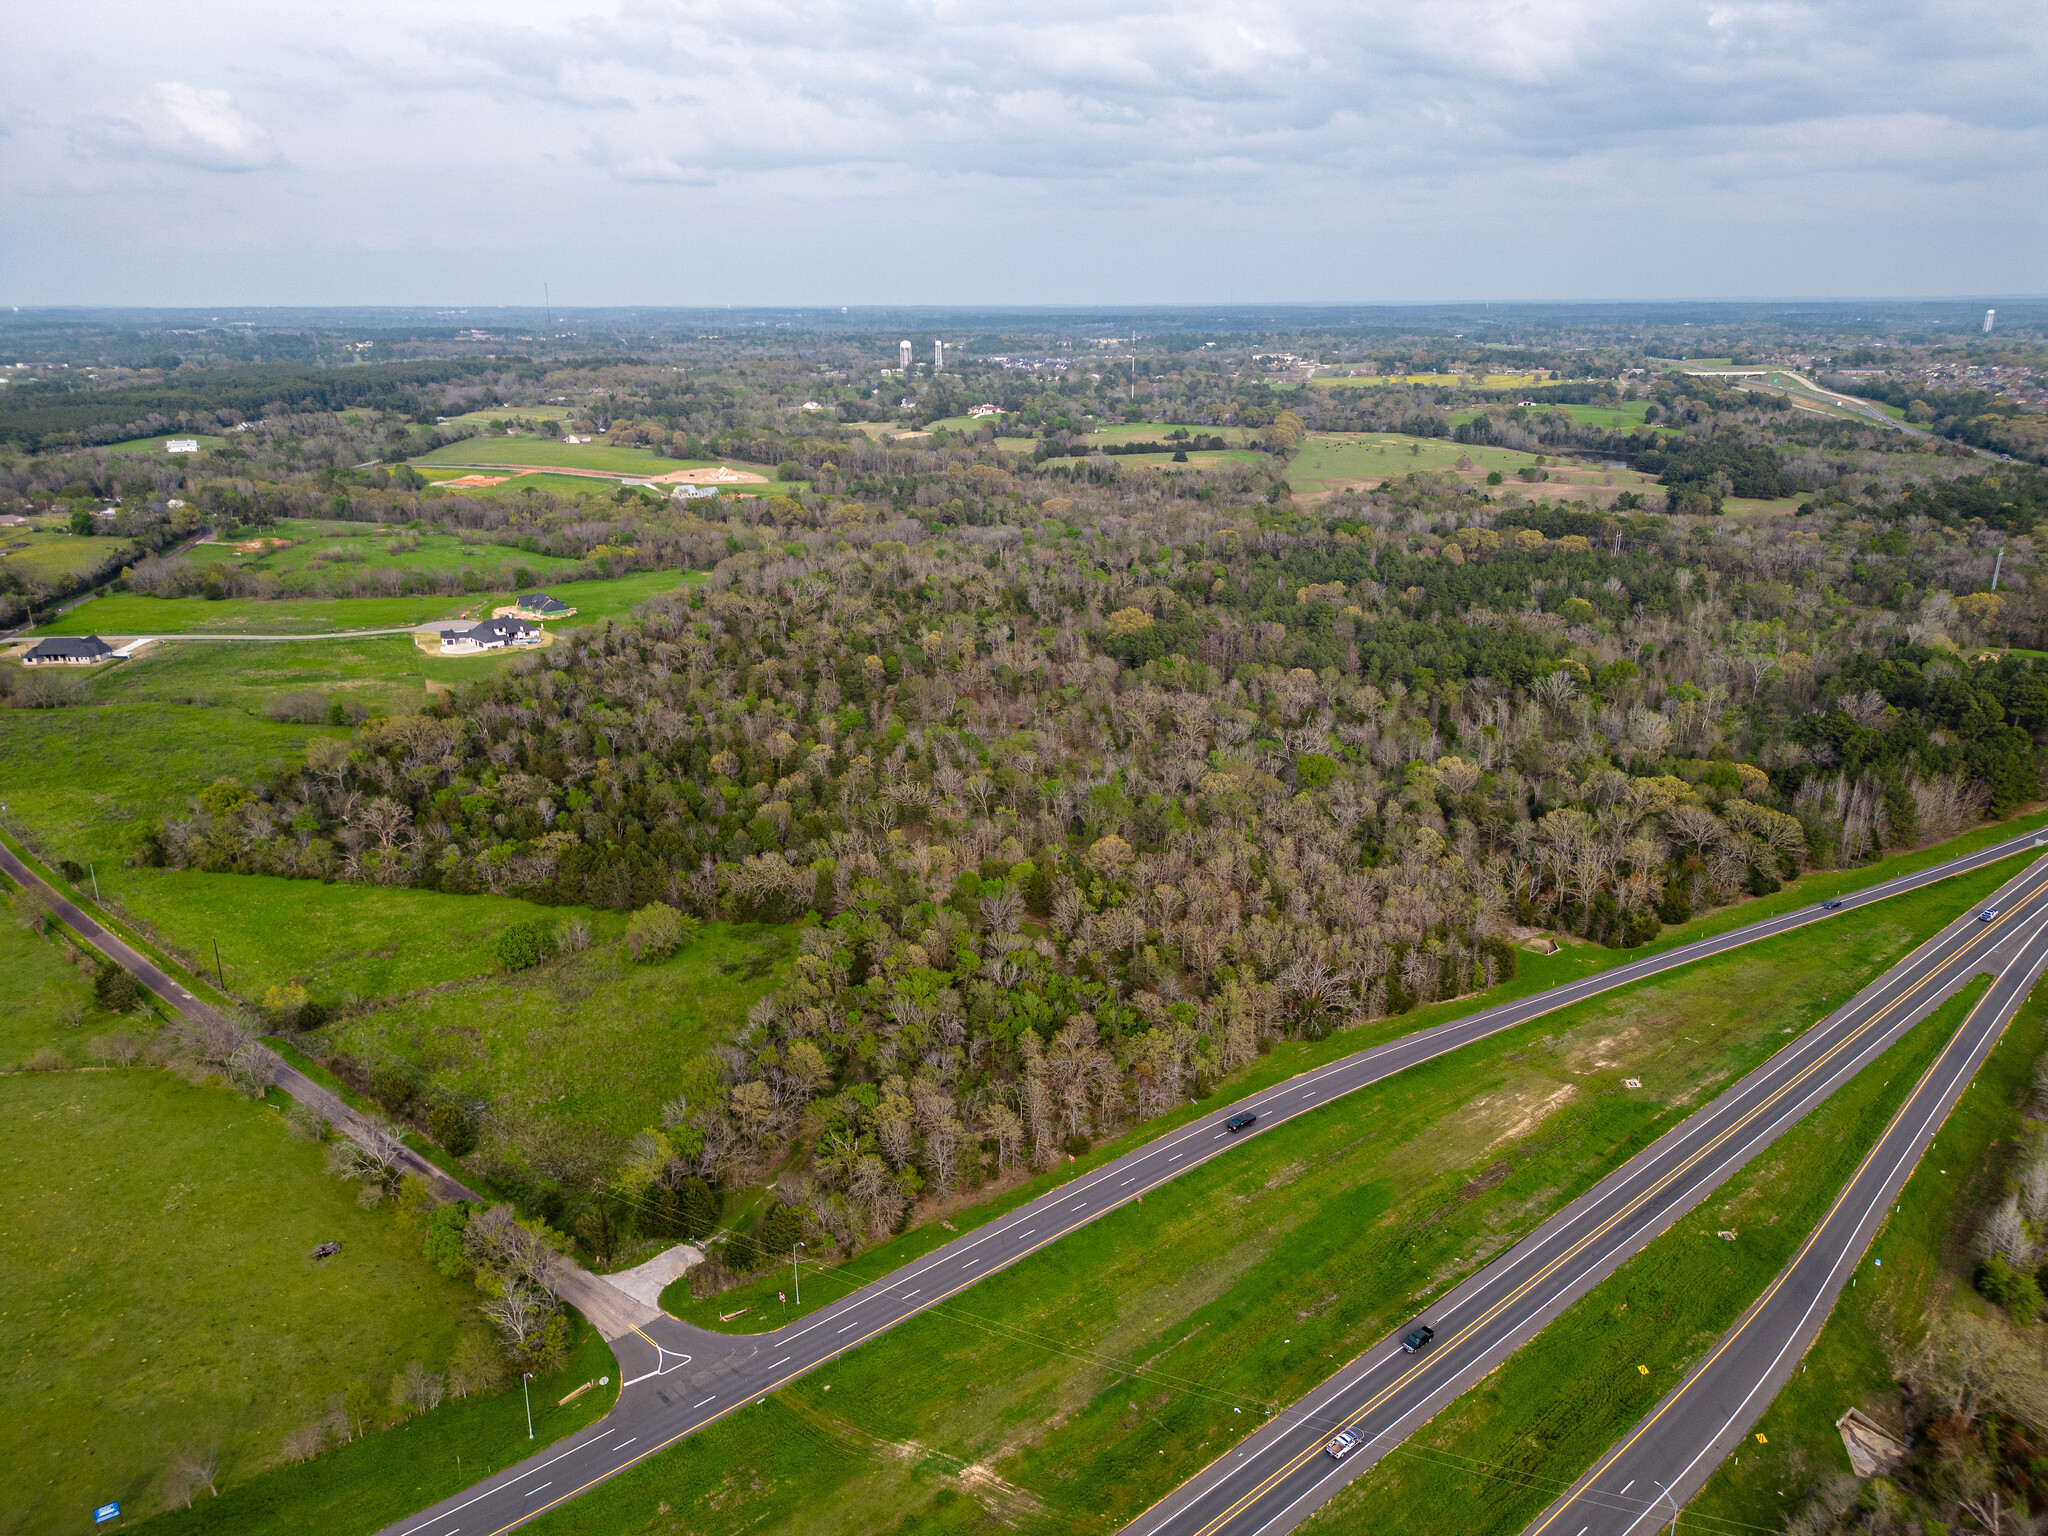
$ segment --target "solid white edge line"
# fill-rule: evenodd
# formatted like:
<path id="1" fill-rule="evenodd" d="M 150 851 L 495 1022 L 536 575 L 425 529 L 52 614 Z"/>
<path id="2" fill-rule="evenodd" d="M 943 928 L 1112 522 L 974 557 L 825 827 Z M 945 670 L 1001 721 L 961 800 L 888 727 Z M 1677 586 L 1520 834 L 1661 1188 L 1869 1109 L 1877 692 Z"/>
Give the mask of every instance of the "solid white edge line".
<path id="1" fill-rule="evenodd" d="M 525 1472 L 505 1479 L 494 1487 L 486 1489 L 453 1509 L 424 1521 L 400 1535 L 409 1536 L 455 1514 L 486 1497 L 506 1489 L 508 1484 L 532 1472 Z M 542 1470 L 569 1455 L 615 1433 L 615 1429 L 607 1429 L 589 1439 L 569 1448 L 550 1460 L 531 1470 L 536 1471 Z"/>

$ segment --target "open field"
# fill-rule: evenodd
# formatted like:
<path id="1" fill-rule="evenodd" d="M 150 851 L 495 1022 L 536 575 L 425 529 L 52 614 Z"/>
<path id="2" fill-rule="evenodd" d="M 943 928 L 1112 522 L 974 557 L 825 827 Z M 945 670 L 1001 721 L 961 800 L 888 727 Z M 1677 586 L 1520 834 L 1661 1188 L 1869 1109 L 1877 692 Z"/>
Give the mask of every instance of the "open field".
<path id="1" fill-rule="evenodd" d="M 559 440 L 522 434 L 518 436 L 479 436 L 440 447 L 409 461 L 422 470 L 441 465 L 545 465 L 629 474 L 658 474 L 685 467 L 684 463 L 643 448 L 614 447 L 600 441 L 583 444 L 569 444 Z"/>
<path id="2" fill-rule="evenodd" d="M 1308 438 L 1287 467 L 1287 480 L 1298 493 L 1376 486 L 1391 478 L 1420 471 L 1449 472 L 1469 484 L 1484 485 L 1488 472 L 1499 471 L 1504 476 L 1503 490 L 1511 487 L 1530 497 L 1554 496 L 1611 488 L 1613 493 L 1655 486 L 1654 478 L 1626 468 L 1612 469 L 1555 461 L 1540 467 L 1548 470 L 1549 479 L 1527 484 L 1516 477 L 1517 470 L 1536 467 L 1537 455 L 1508 449 L 1459 444 L 1447 439 L 1426 439 L 1391 433 L 1353 434 L 1315 433 Z"/>
<path id="3" fill-rule="evenodd" d="M 1478 1386 L 1463 1394 L 1393 1454 L 1349 1486 L 1319 1514 L 1315 1528 L 1345 1535 L 1417 1536 L 1452 1529 L 1478 1536 L 1513 1536 L 1673 1388 L 1794 1256 L 1898 1107 L 1989 983 L 1981 975 L 1678 1223 L 1576 1303 Z M 1723 1229 L 1738 1232 L 1732 1245 L 1715 1235 Z"/>
<path id="4" fill-rule="evenodd" d="M 1488 389 L 1505 389 L 1538 386 L 1544 382 L 1530 373 L 1490 373 L 1485 375 L 1431 373 L 1398 375 L 1372 374 L 1328 374 L 1315 377 L 1309 381 L 1313 388 L 1333 388 L 1383 386 L 1398 384 L 1430 386 L 1458 386 Z"/>
<path id="5" fill-rule="evenodd" d="M 389 1209 L 362 1210 L 353 1187 L 322 1172 L 323 1149 L 294 1137 L 277 1107 L 150 1068 L 16 1076 L 0 1083 L 8 1175 L 0 1202 L 10 1255 L 7 1324 L 14 1346 L 0 1386 L 0 1462 L 10 1467 L 7 1530 L 29 1532 L 81 1529 L 95 1504 L 118 1499 L 131 1519 L 165 1507 L 168 1464 L 178 1452 L 219 1448 L 222 1485 L 242 1481 L 282 1459 L 284 1437 L 325 1414 L 336 1395 L 356 1393 L 356 1412 L 385 1417 L 392 1374 L 414 1358 L 442 1370 L 475 1291 L 434 1271 Z M 309 1253 L 320 1241 L 341 1241 L 340 1254 L 316 1265 Z"/>
<path id="6" fill-rule="evenodd" d="M 605 912 L 592 926 L 597 940 L 588 951 L 507 976 L 491 965 L 465 984 L 419 993 L 321 1030 L 304 1048 L 326 1054 L 339 1051 L 374 1068 L 395 1067 L 434 1089 L 489 1104 L 482 1152 L 560 1165 L 586 1157 L 592 1173 L 604 1170 L 634 1133 L 659 1123 L 661 1108 L 685 1086 L 685 1068 L 703 1052 L 737 1034 L 750 1004 L 784 978 L 795 950 L 796 929 L 708 923 L 676 956 L 660 964 L 635 964 L 618 941 L 624 916 Z M 468 953 L 476 956 L 521 904 L 497 899 L 486 914 L 459 914 Z"/>
<path id="7" fill-rule="evenodd" d="M 55 939 L 45 940 L 0 916 L 0 1040 L 0 1072 L 27 1070 L 39 1052 L 55 1052 L 69 1067 L 85 1066 L 91 1058 L 91 1043 L 98 1036 L 123 1033 L 140 1038 L 152 1033 L 155 1023 L 145 1015 L 122 1016 L 106 1013 L 95 1001 L 90 975 L 66 958 L 66 946 Z M 13 889 L 0 878 L 0 900 Z M 4 1087 L 0 1087 L 0 1102 L 4 1102 Z"/>
<path id="8" fill-rule="evenodd" d="M 237 708 L 258 714 L 281 694 L 309 691 L 322 693 L 332 702 L 354 702 L 375 713 L 415 713 L 426 700 L 426 682 L 472 682 L 513 661 L 511 652 L 447 658 L 421 652 L 408 634 L 317 642 L 251 642 L 233 645 L 165 643 L 151 646 L 117 666 L 98 669 L 92 674 L 92 700 L 102 703 L 149 701 Z"/>
<path id="9" fill-rule="evenodd" d="M 1545 403 L 1529 412 L 1532 419 L 1547 415 L 1562 415 L 1579 424 L 1598 426 L 1623 433 L 1646 427 L 1645 414 L 1656 401 L 1636 400 L 1609 405 Z M 1448 412 L 1447 419 L 1453 427 L 1469 422 L 1483 413 L 1481 408 L 1474 407 Z M 1679 429 L 1658 424 L 1653 430 L 1675 434 Z"/>
<path id="10" fill-rule="evenodd" d="M 153 1536 L 263 1536 L 286 1531 L 371 1532 L 400 1519 L 588 1426 L 608 1412 L 617 1397 L 617 1364 L 601 1337 L 573 1313 L 570 1356 L 563 1370 L 530 1382 L 533 1439 L 529 1440 L 524 1397 L 517 1384 L 503 1393 L 447 1402 L 426 1415 L 331 1450 L 311 1462 L 275 1468 L 212 1499 L 161 1515 L 150 1527 Z M 609 1376 L 613 1385 L 593 1388 L 565 1407 L 558 1401 L 577 1386 Z"/>
<path id="11" fill-rule="evenodd" d="M 195 438 L 202 450 L 218 450 L 229 446 L 232 439 L 226 436 L 179 432 L 170 432 L 154 436 L 95 446 L 88 451 L 128 455 L 145 455 L 169 459 L 189 457 L 188 455 L 172 455 L 165 452 L 165 443 L 174 438 Z"/>
<path id="12" fill-rule="evenodd" d="M 1978 1210 L 1996 1200 L 2004 1164 L 1995 1149 L 2016 1139 L 2036 1063 L 2048 1044 L 2048 989 L 2037 989 L 2017 1015 L 1903 1189 L 1896 1211 L 1875 1240 L 1856 1287 L 1845 1292 L 1802 1364 L 1757 1425 L 1768 1445 L 1746 1447 L 1740 1461 L 1724 1462 L 1687 1509 L 1687 1521 L 1699 1515 L 1705 1528 L 1728 1528 L 1735 1522 L 1777 1530 L 1816 1482 L 1850 1470 L 1835 1422 L 1850 1405 L 1897 1432 L 1898 1392 L 1885 1344 L 1892 1337 L 1916 1345 L 1932 1305 L 1949 1293 L 1971 1309 L 1986 1308 L 1970 1287 L 1976 1253 L 1966 1240 Z"/>
<path id="13" fill-rule="evenodd" d="M 246 777 L 264 764 L 298 756 L 313 736 L 346 734 L 338 728 L 278 723 L 250 716 L 240 710 L 143 703 L 0 713 L 0 757 L 8 766 L 0 797 L 9 826 L 22 828 L 34 846 L 52 858 L 111 864 L 122 862 L 140 846 L 148 824 L 166 815 L 187 815 L 189 798 L 220 777 Z"/>
<path id="14" fill-rule="evenodd" d="M 544 1531 L 634 1529 L 664 1500 L 692 1532 L 950 1529 L 942 1497 L 964 1466 L 984 1467 L 1024 1529 L 1113 1529 L 1218 1455 L 1273 1407 L 1291 1401 L 1410 1313 L 1417 1299 L 1468 1272 L 1674 1123 L 1674 1119 L 1820 1018 L 1848 987 L 1882 969 L 2005 875 L 1988 870 L 1875 909 L 1858 929 L 1786 936 L 1554 1014 L 1322 1108 L 1090 1226 L 681 1445 L 542 1521 Z M 1626 1091 L 1624 1074 L 1661 1085 L 1651 1096 Z M 783 1448 L 790 1439 L 815 1454 L 794 1461 Z"/>
<path id="15" fill-rule="evenodd" d="M 131 541 L 73 535 L 66 529 L 42 529 L 11 528 L 0 530 L 0 560 L 7 572 L 54 585 L 99 567 L 112 556 L 134 559 L 141 549 Z"/>
<path id="16" fill-rule="evenodd" d="M 241 540 L 199 543 L 185 554 L 194 564 L 225 563 L 246 572 L 274 572 L 287 587 L 318 580 L 323 576 L 383 570 L 449 573 L 472 570 L 493 586 L 527 585 L 515 574 L 523 569 L 531 582 L 544 582 L 577 570 L 581 562 L 445 533 L 411 533 L 377 525 L 286 520 L 263 534 Z M 261 548 L 243 548 L 261 541 Z"/>
<path id="17" fill-rule="evenodd" d="M 1228 462 L 1258 463 L 1262 456 L 1255 450 L 1237 449 L 1233 450 L 1191 452 L 1184 461 L 1176 462 L 1171 452 L 1118 455 L 1111 462 L 1120 466 L 1146 466 L 1169 469 L 1192 468 L 1196 469 L 1213 468 Z M 1049 465 L 1077 465 L 1085 461 L 1080 457 L 1049 458 L 1044 462 Z"/>
<path id="18" fill-rule="evenodd" d="M 485 478 L 499 478 L 500 472 L 456 469 L 423 470 L 430 483 L 429 489 L 440 489 L 450 494 L 502 497 L 527 491 L 544 492 L 557 497 L 582 497 L 601 496 L 609 499 L 619 487 L 610 481 L 594 477 L 544 473 L 506 474 L 494 485 L 454 485 L 447 482 L 481 475 Z"/>
<path id="19" fill-rule="evenodd" d="M 488 616 L 493 607 L 508 604 L 514 593 L 507 590 L 450 596 L 424 595 L 397 598 L 255 599 L 158 598 L 127 593 L 98 597 L 37 628 L 37 634 L 317 634 L 418 625 L 437 619 Z M 704 573 L 663 570 L 635 572 L 619 578 L 548 584 L 564 600 L 579 610 L 572 624 L 625 615 L 638 603 L 704 577 Z"/>

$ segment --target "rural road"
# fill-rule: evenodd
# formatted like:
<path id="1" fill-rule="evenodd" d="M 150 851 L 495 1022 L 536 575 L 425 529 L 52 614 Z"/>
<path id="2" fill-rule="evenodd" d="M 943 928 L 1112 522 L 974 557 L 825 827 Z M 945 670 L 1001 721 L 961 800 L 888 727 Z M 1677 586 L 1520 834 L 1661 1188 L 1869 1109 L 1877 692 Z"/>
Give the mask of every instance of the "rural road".
<path id="1" fill-rule="evenodd" d="M 1978 1008 L 1965 1035 L 2008 1017 L 2040 963 L 2048 914 L 2048 858 L 1957 919 L 1874 982 L 1460 1285 L 1427 1304 L 1321 1386 L 1124 1529 L 1133 1536 L 1277 1536 L 1303 1520 L 1708 1196 L 1712 1190 L 1879 1056 L 1912 1026 L 1978 973 L 2006 965 L 2017 940 L 2025 956 L 1992 993 L 2005 1010 Z M 1696 1433 L 1708 1418 L 1719 1435 L 1728 1401 L 1719 1384 L 1730 1383 L 1738 1400 L 1755 1385 L 1724 1369 L 1677 1412 L 1667 1414 L 1668 1436 L 1642 1436 L 1621 1465 L 1596 1477 L 1599 1488 L 1619 1488 L 1635 1473 L 1632 1506 L 1617 1495 L 1600 1506 L 1603 1525 L 1591 1506 L 1555 1529 L 1562 1536 L 1628 1530 L 1660 1497 L 1645 1480 L 1666 1473 L 1669 1436 Z M 1752 1324 L 1734 1362 L 1778 1358 L 1787 1336 L 1774 1313 Z M 1983 1051 L 1965 1049 L 1944 1054 L 1953 1103 Z M 1345 1428 L 1361 1431 L 1366 1443 L 1340 1462 L 1322 1448 Z M 1437 1337 L 1418 1353 L 1404 1352 L 1401 1337 L 1420 1322 L 1434 1327 Z M 1897 1125 L 1885 1138 L 1887 1169 L 1898 1163 Z M 1769 1398 L 1758 1392 L 1748 1399 L 1760 1414 Z M 1991 922 L 1977 918 L 1988 907 L 1999 911 Z"/>
<path id="2" fill-rule="evenodd" d="M 475 1536 L 504 1530 L 550 1508 L 896 1325 L 1254 1135 L 1270 1134 L 1289 1119 L 1411 1067 L 1585 998 L 1824 919 L 1832 913 L 1808 906 L 1356 1053 L 1211 1113 L 1060 1187 L 820 1311 L 771 1333 L 737 1336 L 710 1333 L 662 1314 L 613 1341 L 622 1369 L 622 1393 L 611 1414 L 596 1426 L 487 1481 L 388 1529 L 389 1536 Z M 1989 930 L 1963 924 L 1946 931 L 1870 989 L 1901 1000 L 1876 1026 L 1889 1035 L 1908 1002 L 1915 1009 L 1964 979 Z M 1379 1381 L 1357 1362 L 1275 1425 L 1271 1471 L 1308 1444 L 1313 1453 L 1364 1380 Z M 1182 1525 L 1175 1513 L 1191 1498 L 1226 1509 L 1249 1487 L 1234 1456 L 1229 1467 L 1212 1468 L 1164 1503 L 1163 1511 L 1132 1529 L 1219 1530 L 1204 1517 Z M 1845 911 L 2047 843 L 2032 832 L 1842 898 Z M 1569 1286 L 1589 1263 L 1612 1267 L 1630 1252 L 1628 1228 L 1619 1243 L 1597 1239 L 1598 1253 L 1551 1276 L 1515 1314 L 1526 1339 L 1529 1318 L 1546 1319 L 1570 1300 Z M 1574 1221 L 1575 1204 L 1454 1296 L 1540 1251 Z M 1830 1020 L 1787 1049 L 1793 1075 L 1817 1053 L 1808 1043 L 1838 1036 Z M 1706 1114 L 1729 1121 L 1727 1095 L 1657 1145 L 1688 1135 Z M 1222 1129 L 1226 1119 L 1243 1111 L 1259 1115 L 1255 1129 L 1234 1137 Z M 1697 1170 L 1681 1179 L 1679 1199 L 1695 1199 L 1709 1187 Z M 1825 1095 L 1808 1074 L 1794 1093 L 1801 1110 Z M 1820 1078 L 1829 1087 L 1842 1079 L 1840 1051 L 1827 1058 Z M 1644 1219 L 1670 1218 L 1672 1198 L 1650 1199 Z M 1586 1199 L 1597 1199 L 1632 1176 L 1623 1169 Z M 1738 1134 L 1750 1152 L 1763 1142 L 1747 1120 Z M 1867 1057 L 1867 1033 L 1844 1046 L 1857 1061 Z M 1253 1531 L 1288 1501 L 1266 1506 L 1260 1520 L 1228 1528 Z M 1432 1402 L 1440 1395 L 1436 1374 L 1419 1389 Z M 1790 1122 L 1765 1114 L 1768 1135 Z M 1413 1421 L 1421 1401 L 1398 1412 L 1397 1420 Z M 1433 1363 L 1459 1353 L 1441 1348 L 1424 1358 Z M 1488 1332 L 1489 1347 L 1501 1353 L 1502 1334 Z M 1940 957 L 1951 967 L 1921 974 Z M 1721 1158 L 1707 1170 L 1725 1177 Z"/>
<path id="3" fill-rule="evenodd" d="M 1743 1442 L 1818 1335 L 1915 1168 L 2048 962 L 2048 918 L 2037 905 L 2008 929 L 2008 935 L 1974 970 L 1995 969 L 1997 978 L 1927 1072 L 1791 1263 L 1700 1364 L 1572 1489 L 1528 1528 L 1528 1536 L 1620 1536 L 1657 1530 L 1704 1485 L 1723 1459 Z"/>

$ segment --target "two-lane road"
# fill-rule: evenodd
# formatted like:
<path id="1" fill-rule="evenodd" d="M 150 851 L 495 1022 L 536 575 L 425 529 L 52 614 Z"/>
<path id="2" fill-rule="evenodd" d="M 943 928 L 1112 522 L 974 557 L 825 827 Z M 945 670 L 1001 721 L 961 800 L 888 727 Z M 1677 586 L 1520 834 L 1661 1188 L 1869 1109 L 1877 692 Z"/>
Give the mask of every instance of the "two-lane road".
<path id="1" fill-rule="evenodd" d="M 1587 998 L 1833 915 L 1811 905 L 1362 1051 L 1222 1108 L 1069 1182 L 981 1229 L 971 1232 L 814 1315 L 771 1333 L 742 1336 L 713 1334 L 662 1316 L 613 1341 L 623 1368 L 624 1388 L 612 1414 L 598 1427 L 388 1530 L 390 1535 L 447 1536 L 501 1531 L 563 1501 L 1079 1228 L 1254 1135 L 1270 1134 L 1293 1118 L 1413 1066 Z M 2029 832 L 1962 858 L 1843 897 L 1840 910 L 1850 910 L 2048 842 Z M 1250 1130 L 1233 1135 L 1224 1122 L 1246 1111 L 1259 1116 Z M 536 1470 L 548 1468 L 546 1495 L 536 1497 Z M 1919 950 L 1906 965 L 1922 962 L 1947 934 Z"/>
<path id="2" fill-rule="evenodd" d="M 2038 967 L 2048 915 L 2048 859 L 2017 877 L 1987 903 L 1998 916 L 1963 915 L 1894 968 L 1463 1283 L 1419 1309 L 1412 1322 L 1432 1325 L 1437 1337 L 1418 1353 L 1403 1349 L 1401 1327 L 1125 1529 L 1134 1536 L 1274 1536 L 1299 1522 L 1646 1245 L 1978 972 L 2004 965 L 2016 943 L 2027 945 L 2011 978 Z M 1323 1449 L 1338 1431 L 1357 1430 L 1363 1443 L 1344 1460 L 1331 1459 Z M 1667 1416 L 1690 1431 L 1698 1415 Z M 1575 1519 L 1559 1536 L 1580 1536 Z"/>

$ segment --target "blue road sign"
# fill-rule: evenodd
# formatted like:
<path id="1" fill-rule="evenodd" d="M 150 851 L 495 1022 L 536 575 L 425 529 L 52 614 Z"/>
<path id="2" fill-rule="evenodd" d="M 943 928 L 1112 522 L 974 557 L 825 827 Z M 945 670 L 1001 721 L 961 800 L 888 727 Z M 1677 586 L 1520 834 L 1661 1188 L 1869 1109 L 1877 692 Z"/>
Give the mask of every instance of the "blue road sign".
<path id="1" fill-rule="evenodd" d="M 121 1508 L 118 1502 L 111 1502 L 95 1508 L 93 1517 L 96 1525 L 120 1518 Z"/>

